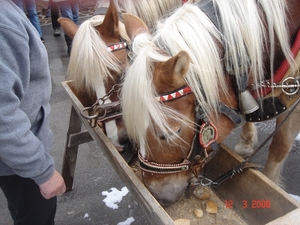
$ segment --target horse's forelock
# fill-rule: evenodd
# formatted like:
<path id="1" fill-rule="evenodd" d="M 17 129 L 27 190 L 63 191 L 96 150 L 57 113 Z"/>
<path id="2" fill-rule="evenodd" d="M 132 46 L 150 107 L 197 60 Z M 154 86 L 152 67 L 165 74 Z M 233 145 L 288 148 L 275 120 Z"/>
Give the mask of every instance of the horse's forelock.
<path id="1" fill-rule="evenodd" d="M 111 77 L 111 71 L 115 71 L 120 74 L 121 72 L 120 64 L 113 54 L 107 50 L 107 45 L 103 41 L 99 35 L 98 31 L 95 29 L 95 25 L 101 24 L 104 18 L 104 16 L 97 15 L 97 16 L 83 22 L 79 27 L 73 40 L 72 47 L 72 52 L 68 68 L 68 78 L 74 81 L 75 87 L 83 89 L 88 92 L 92 92 L 98 88 L 106 81 L 108 77 Z"/>
<path id="2" fill-rule="evenodd" d="M 159 26 L 154 38 L 159 47 L 169 52 L 172 56 L 176 55 L 179 51 L 183 50 L 187 52 L 191 58 L 190 68 L 186 76 L 187 83 L 190 85 L 198 100 L 201 104 L 205 112 L 217 111 L 216 110 L 219 97 L 218 89 L 221 87 L 226 93 L 226 88 L 223 74 L 222 65 L 220 61 L 220 49 L 215 40 L 220 40 L 220 34 L 219 32 L 208 18 L 196 5 L 187 4 L 178 10 L 170 17 L 163 21 L 159 21 Z"/>
<path id="3" fill-rule="evenodd" d="M 162 104 L 158 102 L 155 98 L 157 94 L 153 85 L 152 77 L 153 67 L 153 63 L 165 61 L 170 58 L 157 52 L 157 47 L 149 39 L 149 35 L 145 33 L 137 36 L 136 37 L 133 43 L 132 49 L 135 54 L 135 58 L 132 63 L 127 69 L 122 89 L 122 103 L 123 117 L 128 135 L 137 143 L 144 148 L 147 143 L 146 137 L 147 131 L 154 132 L 158 130 L 164 133 L 172 133 L 174 132 L 167 122 L 167 118 L 179 119 L 180 115 L 172 109 L 167 108 Z"/>

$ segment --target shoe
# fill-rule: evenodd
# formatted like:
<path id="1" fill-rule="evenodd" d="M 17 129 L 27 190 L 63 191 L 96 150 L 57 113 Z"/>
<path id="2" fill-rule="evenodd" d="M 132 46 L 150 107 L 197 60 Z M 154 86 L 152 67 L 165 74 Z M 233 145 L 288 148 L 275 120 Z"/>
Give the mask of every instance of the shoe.
<path id="1" fill-rule="evenodd" d="M 55 29 L 53 32 L 53 36 L 56 37 L 61 36 L 60 30 L 59 29 Z"/>
<path id="2" fill-rule="evenodd" d="M 45 43 L 45 41 L 43 37 L 39 38 L 41 39 L 42 43 Z"/>

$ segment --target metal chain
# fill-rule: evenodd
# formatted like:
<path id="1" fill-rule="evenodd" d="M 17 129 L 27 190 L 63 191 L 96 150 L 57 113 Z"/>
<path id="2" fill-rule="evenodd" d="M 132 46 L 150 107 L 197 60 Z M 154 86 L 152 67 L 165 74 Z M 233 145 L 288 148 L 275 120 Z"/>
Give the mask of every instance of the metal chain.
<path id="1" fill-rule="evenodd" d="M 101 120 L 105 118 L 107 114 L 115 110 L 115 111 L 119 109 L 120 105 L 120 103 L 119 102 L 105 103 L 114 93 L 118 93 L 120 90 L 120 86 L 116 83 L 109 91 L 107 94 L 100 98 L 96 100 L 96 101 L 92 106 L 83 108 L 81 111 L 81 116 L 86 119 L 90 120 L 91 124 L 96 124 L 96 120 Z"/>
<path id="2" fill-rule="evenodd" d="M 97 100 L 94 105 L 103 105 L 107 99 L 108 100 L 114 93 L 118 93 L 120 91 L 120 87 L 119 84 L 115 84 L 109 91 L 107 94 L 102 97 L 98 99 Z M 102 103 L 101 104 L 99 103 L 101 99 Z"/>

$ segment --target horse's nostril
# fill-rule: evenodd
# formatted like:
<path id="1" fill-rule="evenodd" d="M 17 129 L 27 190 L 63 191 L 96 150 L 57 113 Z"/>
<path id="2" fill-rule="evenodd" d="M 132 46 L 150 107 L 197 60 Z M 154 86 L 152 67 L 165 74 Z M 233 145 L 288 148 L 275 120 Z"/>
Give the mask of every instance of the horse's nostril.
<path id="1" fill-rule="evenodd" d="M 163 134 L 159 134 L 160 141 L 161 140 L 166 140 L 167 139 L 165 135 Z"/>
<path id="2" fill-rule="evenodd" d="M 167 207 L 174 204 L 175 202 L 174 201 L 164 200 L 158 199 L 159 204 L 164 207 Z"/>
<path id="3" fill-rule="evenodd" d="M 122 136 L 124 137 L 119 137 L 119 142 L 121 145 L 125 145 L 129 142 L 131 141 L 129 140 L 128 136 Z"/>
<path id="4" fill-rule="evenodd" d="M 125 129 L 119 129 L 118 132 L 118 140 L 121 145 L 124 145 L 128 143 L 129 142 L 130 142 L 129 138 Z"/>

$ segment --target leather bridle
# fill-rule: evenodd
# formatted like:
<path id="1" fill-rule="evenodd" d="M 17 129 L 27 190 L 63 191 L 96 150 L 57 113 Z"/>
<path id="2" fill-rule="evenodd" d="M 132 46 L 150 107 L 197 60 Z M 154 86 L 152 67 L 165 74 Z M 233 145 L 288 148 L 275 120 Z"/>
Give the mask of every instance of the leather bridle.
<path id="1" fill-rule="evenodd" d="M 219 149 L 219 145 L 216 141 L 218 136 L 218 133 L 216 128 L 209 120 L 202 111 L 202 110 L 199 104 L 196 104 L 195 110 L 196 112 L 196 131 L 189 152 L 183 161 L 179 163 L 170 163 L 163 164 L 149 161 L 142 156 L 139 151 L 138 156 L 140 162 L 140 166 L 143 171 L 154 174 L 167 174 L 183 172 L 192 169 L 193 173 L 197 173 L 197 168 L 202 168 L 208 162 L 212 159 Z M 170 101 L 173 101 L 193 93 L 189 86 L 185 86 L 170 93 L 162 94 L 155 99 L 162 103 Z M 208 154 L 207 150 L 208 147 L 211 147 L 212 151 Z"/>
<path id="2" fill-rule="evenodd" d="M 106 133 L 105 126 L 106 122 L 114 120 L 119 119 L 122 117 L 122 113 L 120 105 L 120 100 L 108 103 L 104 103 L 115 93 L 119 93 L 120 89 L 120 84 L 119 86 L 120 81 L 118 81 L 104 96 L 97 99 L 95 103 L 92 106 L 88 107 L 84 107 L 81 111 L 81 116 L 84 118 L 89 120 L 92 127 L 96 126 L 97 122 L 95 121 L 100 121 L 103 125 L 104 132 Z M 127 56 L 129 59 L 130 52 L 129 47 L 126 41 L 122 41 L 111 44 L 106 47 L 109 52 L 113 52 L 125 49 L 127 49 Z M 121 75 L 118 76 L 121 77 Z"/>

